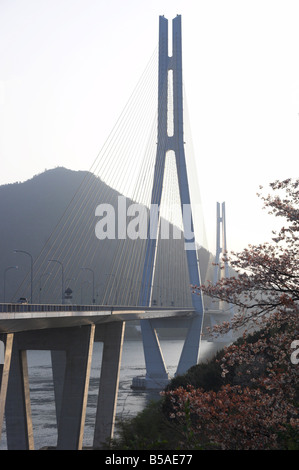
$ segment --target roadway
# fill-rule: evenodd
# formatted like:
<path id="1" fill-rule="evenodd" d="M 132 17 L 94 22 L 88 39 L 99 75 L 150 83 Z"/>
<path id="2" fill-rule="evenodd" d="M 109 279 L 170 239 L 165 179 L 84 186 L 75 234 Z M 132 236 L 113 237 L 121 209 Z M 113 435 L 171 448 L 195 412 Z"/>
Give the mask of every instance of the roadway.
<path id="1" fill-rule="evenodd" d="M 11 333 L 44 329 L 70 327 L 113 322 L 118 321 L 128 321 L 145 319 L 172 318 L 191 318 L 194 314 L 194 310 L 189 308 L 187 309 L 183 308 L 139 307 L 106 306 L 96 305 L 43 304 L 2 304 L 0 306 L 0 333 Z"/>

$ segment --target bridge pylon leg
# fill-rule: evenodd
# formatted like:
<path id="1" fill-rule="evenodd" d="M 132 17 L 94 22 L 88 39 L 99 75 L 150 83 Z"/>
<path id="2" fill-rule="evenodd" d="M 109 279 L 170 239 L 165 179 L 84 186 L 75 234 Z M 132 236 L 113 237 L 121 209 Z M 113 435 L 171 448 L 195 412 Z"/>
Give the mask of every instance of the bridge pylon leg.
<path id="1" fill-rule="evenodd" d="M 164 388 L 167 384 L 169 380 L 169 375 L 164 360 L 158 337 L 156 331 L 151 320 L 143 320 L 141 324 L 143 340 L 143 345 L 145 353 L 145 363 L 147 372 L 144 384 L 139 387 L 142 388 L 146 383 L 146 388 Z M 133 388 L 138 388 L 138 379 L 140 382 L 140 377 L 135 380 L 133 378 Z"/>

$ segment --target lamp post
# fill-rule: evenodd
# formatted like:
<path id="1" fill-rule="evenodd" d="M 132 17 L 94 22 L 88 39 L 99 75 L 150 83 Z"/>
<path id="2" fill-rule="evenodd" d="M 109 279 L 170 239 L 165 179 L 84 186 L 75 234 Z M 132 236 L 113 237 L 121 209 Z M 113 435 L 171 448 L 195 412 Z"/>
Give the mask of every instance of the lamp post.
<path id="1" fill-rule="evenodd" d="M 17 253 L 21 253 L 25 254 L 29 256 L 31 260 L 31 297 L 30 302 L 33 303 L 33 259 L 32 255 L 28 252 L 23 250 L 19 250 L 15 249 L 14 252 Z"/>
<path id="2" fill-rule="evenodd" d="M 63 263 L 60 261 L 56 259 L 51 259 L 47 261 L 50 262 L 55 262 L 59 264 L 60 264 L 61 268 L 62 279 L 62 283 L 61 294 L 62 304 L 64 304 L 64 270 Z"/>
<path id="3" fill-rule="evenodd" d="M 6 300 L 6 274 L 8 270 L 13 269 L 18 269 L 18 266 L 11 266 L 7 267 L 4 271 L 4 304 Z"/>
<path id="4" fill-rule="evenodd" d="M 91 272 L 92 274 L 93 283 L 92 281 L 93 286 L 92 295 L 92 300 L 93 304 L 95 303 L 94 288 L 95 288 L 94 283 L 94 272 L 91 268 L 85 267 L 81 267 L 82 270 L 87 270 Z"/>

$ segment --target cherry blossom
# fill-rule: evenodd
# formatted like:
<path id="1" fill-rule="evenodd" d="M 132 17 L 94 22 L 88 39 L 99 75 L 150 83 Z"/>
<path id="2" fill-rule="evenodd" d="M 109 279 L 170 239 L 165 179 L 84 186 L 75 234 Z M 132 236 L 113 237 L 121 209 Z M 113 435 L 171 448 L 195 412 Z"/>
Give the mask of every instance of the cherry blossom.
<path id="1" fill-rule="evenodd" d="M 291 429 L 298 432 L 299 419 L 298 412 L 298 365 L 292 363 L 291 359 L 293 342 L 299 339 L 299 325 L 298 321 L 299 305 L 299 180 L 287 179 L 270 183 L 271 194 L 259 195 L 269 213 L 283 219 L 283 225 L 278 232 L 273 232 L 273 243 L 266 243 L 255 246 L 251 244 L 240 253 L 227 253 L 222 263 L 228 263 L 236 274 L 228 278 L 223 278 L 215 285 L 208 283 L 200 288 L 204 294 L 237 306 L 237 312 L 233 319 L 214 328 L 214 334 L 225 333 L 231 328 L 243 333 L 243 338 L 225 349 L 220 360 L 223 384 L 218 391 L 206 391 L 192 387 L 182 388 L 165 392 L 164 396 L 170 408 L 168 416 L 177 426 L 182 426 L 182 446 L 212 445 L 222 449 L 276 449 L 281 445 L 279 436 Z M 194 290 L 200 289 L 194 285 Z"/>

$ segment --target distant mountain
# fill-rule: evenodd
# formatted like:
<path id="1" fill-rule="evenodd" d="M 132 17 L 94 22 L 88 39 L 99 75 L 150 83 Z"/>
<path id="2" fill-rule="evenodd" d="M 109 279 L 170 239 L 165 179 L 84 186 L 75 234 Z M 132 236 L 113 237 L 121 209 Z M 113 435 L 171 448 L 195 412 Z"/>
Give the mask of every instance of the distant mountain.
<path id="1" fill-rule="evenodd" d="M 71 171 L 64 168 L 57 168 L 42 173 L 23 183 L 17 183 L 0 186 L 0 214 L 1 218 L 0 233 L 0 261 L 2 273 L 9 266 L 18 265 L 19 270 L 12 270 L 6 273 L 6 300 L 11 300 L 12 296 L 16 291 L 16 286 L 18 286 L 28 271 L 30 264 L 30 258 L 24 254 L 16 254 L 12 251 L 16 249 L 28 251 L 36 259 L 58 221 L 86 175 L 86 172 L 78 171 Z M 3 283 L 0 283 L 0 298 L 3 298 Z"/>
<path id="2" fill-rule="evenodd" d="M 120 194 L 91 173 L 84 171 L 74 171 L 59 167 L 40 174 L 25 182 L 0 186 L 0 272 L 2 271 L 3 281 L 0 285 L 0 299 L 4 300 L 4 272 L 6 301 L 15 301 L 22 296 L 30 298 L 30 257 L 23 253 L 14 253 L 14 249 L 28 251 L 34 259 L 33 301 L 61 303 L 62 269 L 64 277 L 64 289 L 68 287 L 73 291 L 71 302 L 78 303 L 92 303 L 93 297 L 96 303 L 133 304 L 138 302 L 143 262 L 144 240 L 99 240 L 95 235 L 96 222 L 95 209 L 102 201 L 116 207 Z M 157 274 L 153 297 L 157 305 L 185 305 L 187 300 L 180 295 L 182 281 L 177 273 L 186 271 L 182 241 L 178 240 L 176 245 L 169 246 L 162 239 L 159 250 L 161 262 L 157 261 Z M 201 248 L 200 253 L 202 276 L 210 269 L 210 254 Z M 17 265 L 19 269 L 6 269 Z M 54 258 L 56 262 L 48 262 Z"/>

